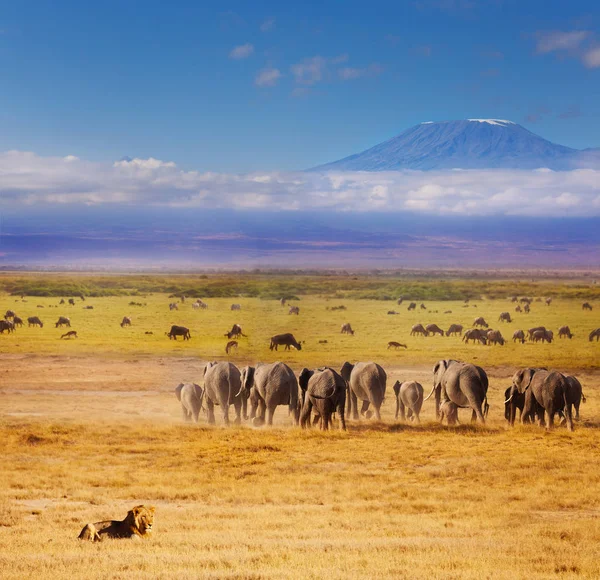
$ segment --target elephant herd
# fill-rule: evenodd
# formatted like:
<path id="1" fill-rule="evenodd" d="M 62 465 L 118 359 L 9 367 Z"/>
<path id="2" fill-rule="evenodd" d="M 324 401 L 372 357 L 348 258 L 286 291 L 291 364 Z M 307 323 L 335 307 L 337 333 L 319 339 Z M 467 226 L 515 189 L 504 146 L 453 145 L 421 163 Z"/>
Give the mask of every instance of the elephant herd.
<path id="1" fill-rule="evenodd" d="M 205 408 L 209 424 L 215 424 L 215 406 L 219 406 L 224 425 L 230 425 L 230 406 L 234 409 L 236 425 L 249 418 L 254 426 L 272 425 L 277 406 L 287 406 L 295 424 L 305 428 L 318 423 L 323 430 L 330 428 L 335 415 L 340 429 L 345 430 L 347 417 L 381 420 L 381 409 L 386 393 L 387 373 L 379 364 L 372 362 L 345 363 L 339 371 L 330 367 L 312 369 L 303 368 L 297 377 L 289 366 L 281 362 L 244 367 L 240 370 L 230 362 L 209 362 L 204 369 L 204 385 L 182 383 L 175 389 L 185 420 L 198 422 L 200 411 Z M 458 409 L 471 409 L 471 420 L 484 424 L 489 411 L 488 396 L 489 381 L 485 370 L 474 364 L 453 360 L 439 360 L 433 368 L 433 387 L 426 398 L 421 384 L 413 380 L 395 382 L 393 390 L 396 401 L 395 418 L 419 423 L 422 404 L 434 396 L 436 418 L 451 425 L 458 423 Z M 521 411 L 520 422 L 545 422 L 547 429 L 552 429 L 556 413 L 563 417 L 569 430 L 573 430 L 572 408 L 579 419 L 579 403 L 584 400 L 581 384 L 576 378 L 543 369 L 521 369 L 514 374 L 511 387 L 505 391 L 505 418 L 513 426 L 517 407 Z"/>

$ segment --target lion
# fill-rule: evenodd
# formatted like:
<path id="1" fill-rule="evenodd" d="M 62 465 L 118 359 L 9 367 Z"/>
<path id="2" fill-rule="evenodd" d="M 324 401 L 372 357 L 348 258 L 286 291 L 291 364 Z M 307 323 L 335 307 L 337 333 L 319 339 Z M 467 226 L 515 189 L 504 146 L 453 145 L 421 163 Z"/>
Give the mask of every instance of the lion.
<path id="1" fill-rule="evenodd" d="M 138 505 L 128 512 L 126 518 L 121 521 L 102 521 L 85 525 L 79 536 L 80 540 L 102 541 L 104 535 L 110 538 L 122 538 L 145 537 L 151 534 L 153 528 L 155 507 L 153 506 Z"/>

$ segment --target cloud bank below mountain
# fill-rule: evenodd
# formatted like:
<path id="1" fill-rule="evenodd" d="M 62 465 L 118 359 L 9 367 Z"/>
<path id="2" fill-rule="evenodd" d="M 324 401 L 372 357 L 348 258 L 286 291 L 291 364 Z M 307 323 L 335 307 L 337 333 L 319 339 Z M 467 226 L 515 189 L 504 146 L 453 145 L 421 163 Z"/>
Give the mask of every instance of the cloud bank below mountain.
<path id="1" fill-rule="evenodd" d="M 0 154 L 0 206 L 22 206 L 83 204 L 87 205 L 118 204 L 129 206 L 161 206 L 215 209 L 303 211 L 368 212 L 408 212 L 420 214 L 480 216 L 583 217 L 600 216 L 600 165 L 591 153 L 590 167 L 558 172 L 547 170 L 466 170 L 377 172 L 257 172 L 246 174 L 225 174 L 182 170 L 173 162 L 166 162 L 152 158 L 125 160 L 111 164 L 86 161 L 75 157 L 43 157 L 30 152 L 10 151 Z"/>

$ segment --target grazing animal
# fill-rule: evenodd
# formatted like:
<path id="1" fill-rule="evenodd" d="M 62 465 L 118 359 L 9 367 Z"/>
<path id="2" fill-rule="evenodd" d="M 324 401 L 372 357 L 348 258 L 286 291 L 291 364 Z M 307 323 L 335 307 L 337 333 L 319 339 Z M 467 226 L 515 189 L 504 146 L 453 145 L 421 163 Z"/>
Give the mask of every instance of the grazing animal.
<path id="1" fill-rule="evenodd" d="M 513 296 L 512 298 L 511 296 L 511 302 L 516 303 L 514 302 L 518 302 L 518 298 L 517 296 Z"/>
<path id="2" fill-rule="evenodd" d="M 569 326 L 564 325 L 566 326 L 561 326 L 558 331 L 558 334 L 559 338 L 567 337 L 571 340 L 574 335 L 571 332 Z"/>
<path id="3" fill-rule="evenodd" d="M 422 303 L 421 302 L 420 309 L 425 310 L 428 308 Z"/>
<path id="4" fill-rule="evenodd" d="M 247 399 L 242 394 L 241 374 L 238 368 L 230 362 L 211 362 L 205 367 L 204 374 L 204 394 L 207 410 L 207 419 L 209 424 L 215 424 L 215 418 L 214 409 L 215 405 L 220 406 L 224 424 L 229 426 L 229 407 L 233 404 L 236 416 L 235 423 L 240 424 L 244 403 Z"/>
<path id="5" fill-rule="evenodd" d="M 38 305 L 35 307 L 40 308 L 44 308 L 44 305 Z"/>
<path id="6" fill-rule="evenodd" d="M 341 328 L 341 333 L 344 334 L 348 334 L 353 335 L 356 333 L 355 332 L 352 328 L 350 323 L 344 323 Z"/>
<path id="7" fill-rule="evenodd" d="M 88 305 L 83 307 L 85 309 L 90 310 L 94 309 L 94 306 L 92 305 Z"/>
<path id="8" fill-rule="evenodd" d="M 425 327 L 425 329 L 428 334 L 432 334 L 433 335 L 438 334 L 442 337 L 444 335 L 444 331 L 438 326 L 435 324 L 430 324 Z"/>
<path id="9" fill-rule="evenodd" d="M 288 314 L 291 315 L 293 314 L 298 315 L 300 310 L 299 306 L 291 306 L 289 309 Z"/>
<path id="10" fill-rule="evenodd" d="M 459 334 L 457 335 L 462 336 L 463 326 L 459 324 L 451 324 L 449 328 L 446 332 L 446 336 L 454 335 Z"/>
<path id="11" fill-rule="evenodd" d="M 180 383 L 175 390 L 176 398 L 181 402 L 183 417 L 186 422 L 193 419 L 197 424 L 200 412 L 203 408 L 202 404 L 203 398 L 203 389 L 198 385 L 194 383 Z"/>
<path id="12" fill-rule="evenodd" d="M 11 310 L 7 310 L 7 311 L 5 314 L 5 319 L 12 318 L 14 318 L 16 314 L 15 313 L 15 312 Z"/>
<path id="13" fill-rule="evenodd" d="M 231 311 L 240 311 L 241 309 L 241 305 L 239 304 L 232 304 L 230 308 Z"/>
<path id="14" fill-rule="evenodd" d="M 120 324 L 122 326 L 120 327 L 131 326 L 131 320 L 129 317 L 125 316 L 124 316 Z"/>
<path id="15" fill-rule="evenodd" d="M 452 310 L 448 310 L 444 311 L 444 314 L 448 314 L 452 313 Z"/>
<path id="16" fill-rule="evenodd" d="M 328 341 L 326 340 L 319 340 L 318 343 L 321 344 L 328 344 Z"/>
<path id="17" fill-rule="evenodd" d="M 232 327 L 231 331 L 228 332 L 223 335 L 230 339 L 237 338 L 240 336 L 247 337 L 247 335 L 243 334 L 241 325 L 235 324 Z"/>
<path id="18" fill-rule="evenodd" d="M 273 336 L 270 340 L 270 350 L 278 351 L 278 346 L 285 346 L 285 350 L 290 350 L 291 347 L 293 347 L 297 350 L 302 350 L 302 342 L 297 342 L 292 333 L 284 333 L 277 335 Z"/>
<path id="19" fill-rule="evenodd" d="M 407 419 L 420 423 L 419 415 L 422 407 L 424 390 L 420 383 L 413 381 L 409 381 L 403 382 L 397 381 L 393 386 L 396 402 L 395 419 L 398 419 L 398 414 L 400 414 L 401 420 L 404 421 Z"/>
<path id="20" fill-rule="evenodd" d="M 28 326 L 36 326 L 43 327 L 43 322 L 36 316 L 31 316 L 33 317 L 28 317 Z"/>
<path id="21" fill-rule="evenodd" d="M 234 340 L 230 340 L 227 344 L 225 350 L 226 354 L 229 354 L 231 350 L 235 349 L 237 352 L 238 346 L 238 342 Z"/>
<path id="22" fill-rule="evenodd" d="M 464 334 L 462 339 L 466 344 L 470 339 L 474 342 L 478 341 L 485 345 L 487 342 L 487 334 L 485 331 L 478 329 L 468 329 Z"/>
<path id="23" fill-rule="evenodd" d="M 93 541 L 102 541 L 103 537 L 114 538 L 131 538 L 135 536 L 145 537 L 151 534 L 154 522 L 155 506 L 138 505 L 128 512 L 126 518 L 121 521 L 102 521 L 85 525 L 79 535 L 79 539 Z"/>
<path id="24" fill-rule="evenodd" d="M 530 307 L 529 303 L 526 303 L 523 310 L 524 310 L 524 313 L 530 313 Z"/>
<path id="25" fill-rule="evenodd" d="M 175 302 L 169 304 L 169 311 L 178 310 L 178 304 Z"/>
<path id="26" fill-rule="evenodd" d="M 397 349 L 402 347 L 403 348 L 407 349 L 407 345 L 394 341 L 389 341 L 388 344 L 387 349 L 393 348 L 397 350 Z"/>
<path id="27" fill-rule="evenodd" d="M 488 344 L 496 344 L 503 345 L 505 344 L 505 340 L 499 330 L 490 330 L 487 334 L 487 340 Z"/>
<path id="28" fill-rule="evenodd" d="M 583 310 L 587 310 L 592 311 L 593 309 L 592 305 L 590 303 L 586 302 L 582 304 L 582 308 Z"/>
<path id="29" fill-rule="evenodd" d="M 415 302 L 411 302 L 408 307 L 408 311 L 415 310 L 417 305 L 416 304 Z"/>
<path id="30" fill-rule="evenodd" d="M 548 307 L 551 304 L 552 300 L 552 299 L 553 298 L 549 297 L 545 299 L 545 302 Z"/>
<path id="31" fill-rule="evenodd" d="M 499 317 L 499 321 L 502 322 L 506 322 L 511 323 L 512 321 L 511 316 L 509 312 L 502 312 Z"/>
<path id="32" fill-rule="evenodd" d="M 397 301 L 397 305 L 401 305 L 404 299 L 402 298 L 404 297 L 399 297 Z"/>
<path id="33" fill-rule="evenodd" d="M 594 330 L 589 334 L 589 341 L 592 342 L 594 338 L 595 338 L 597 342 L 600 340 L 600 328 L 598 328 Z"/>
<path id="34" fill-rule="evenodd" d="M 145 334 L 148 335 L 153 335 L 153 332 L 151 331 L 146 331 Z"/>
<path id="35" fill-rule="evenodd" d="M 539 342 L 539 341 L 551 343 L 553 338 L 551 331 L 545 330 L 535 330 L 531 336 L 531 340 L 534 342 Z"/>
<path id="36" fill-rule="evenodd" d="M 389 315 L 394 315 L 399 314 L 399 313 L 393 310 L 391 310 L 386 313 Z"/>
<path id="37" fill-rule="evenodd" d="M 73 331 L 69 331 L 61 336 L 61 339 L 68 338 L 78 338 L 77 333 L 76 331 L 72 330 Z"/>
<path id="38" fill-rule="evenodd" d="M 166 334 L 170 339 L 177 340 L 177 336 L 182 336 L 183 340 L 187 340 L 191 339 L 190 331 L 187 327 L 176 325 L 172 325 L 170 331 Z"/>
<path id="39" fill-rule="evenodd" d="M 417 334 L 421 334 L 424 336 L 428 336 L 428 332 L 422 324 L 417 324 L 412 326 L 411 330 L 410 335 L 413 336 Z"/>
<path id="40" fill-rule="evenodd" d="M 73 298 L 69 298 L 68 302 L 70 306 L 71 305 L 74 306 L 75 304 L 75 302 Z"/>
<path id="41" fill-rule="evenodd" d="M 64 298 L 60 300 L 59 304 L 61 305 L 65 304 L 65 302 Z"/>
<path id="42" fill-rule="evenodd" d="M 282 307 L 285 306 L 287 301 L 286 298 L 282 297 L 280 300 L 280 304 Z"/>
<path id="43" fill-rule="evenodd" d="M 484 328 L 489 328 L 489 326 L 488 324 L 483 317 L 479 317 L 475 319 L 473 323 L 473 326 L 480 326 Z"/>
<path id="44" fill-rule="evenodd" d="M 200 306 L 197 302 L 193 302 L 195 303 L 192 303 L 192 308 L 195 309 L 195 310 L 200 308 Z"/>
<path id="45" fill-rule="evenodd" d="M 523 345 L 525 342 L 525 334 L 523 330 L 518 330 L 513 333 L 513 342 L 520 341 Z"/>
<path id="46" fill-rule="evenodd" d="M 515 312 L 520 313 L 524 312 L 523 311 L 522 307 L 519 305 L 517 305 L 515 309 Z"/>
<path id="47" fill-rule="evenodd" d="M 12 322 L 15 327 L 18 327 L 16 326 L 22 327 L 23 325 L 23 321 L 20 317 L 15 315 Z"/>
<path id="48" fill-rule="evenodd" d="M 527 331 L 529 340 L 533 340 L 533 333 L 539 330 L 544 331 L 546 331 L 546 328 L 544 326 L 540 326 L 538 327 L 534 327 L 530 329 Z"/>
<path id="49" fill-rule="evenodd" d="M 60 316 L 58 320 L 55 324 L 55 328 L 61 327 L 64 325 L 68 327 L 70 327 L 71 326 L 69 317 Z"/>
<path id="50" fill-rule="evenodd" d="M 0 320 L 0 334 L 3 334 L 5 330 L 7 330 L 9 334 L 14 331 L 14 325 L 12 322 L 5 319 L 1 319 L 3 320 Z"/>

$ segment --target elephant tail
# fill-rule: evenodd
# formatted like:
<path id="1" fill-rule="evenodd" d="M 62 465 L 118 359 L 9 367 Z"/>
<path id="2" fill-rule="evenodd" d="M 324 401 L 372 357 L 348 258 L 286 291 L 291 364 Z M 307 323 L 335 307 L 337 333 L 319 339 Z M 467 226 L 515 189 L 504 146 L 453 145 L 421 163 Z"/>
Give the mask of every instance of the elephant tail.
<path id="1" fill-rule="evenodd" d="M 489 411 L 489 403 L 488 405 L 487 395 L 484 400 L 483 407 L 483 415 L 486 419 Z"/>
<path id="2" fill-rule="evenodd" d="M 586 403 L 587 400 L 585 396 L 582 391 L 581 396 L 581 401 L 584 403 Z"/>

